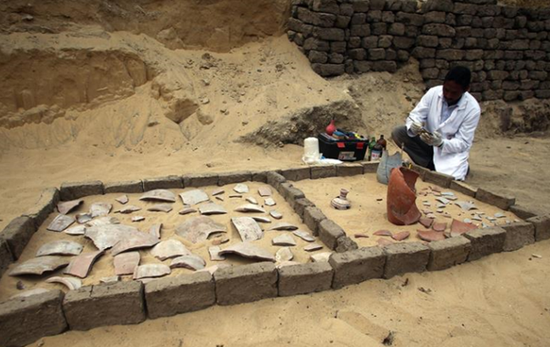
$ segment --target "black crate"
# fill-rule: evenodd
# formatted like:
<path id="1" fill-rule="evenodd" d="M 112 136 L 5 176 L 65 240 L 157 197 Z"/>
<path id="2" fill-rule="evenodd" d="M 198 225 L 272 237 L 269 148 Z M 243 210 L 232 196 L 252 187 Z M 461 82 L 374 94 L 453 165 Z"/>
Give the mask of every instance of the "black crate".
<path id="1" fill-rule="evenodd" d="M 364 159 L 369 143 L 368 139 L 360 139 L 338 140 L 333 138 L 325 133 L 321 133 L 318 137 L 319 141 L 319 150 L 323 155 L 326 158 L 338 159 L 344 161 L 359 161 Z"/>

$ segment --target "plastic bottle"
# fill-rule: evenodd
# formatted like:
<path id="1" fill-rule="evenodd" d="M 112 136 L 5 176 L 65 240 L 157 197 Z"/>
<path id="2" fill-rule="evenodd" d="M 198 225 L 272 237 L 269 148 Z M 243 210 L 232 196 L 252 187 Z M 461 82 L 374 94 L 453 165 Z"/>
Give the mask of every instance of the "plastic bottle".
<path id="1" fill-rule="evenodd" d="M 384 135 L 380 135 L 380 137 L 377 141 L 377 144 L 379 144 L 383 150 L 386 150 L 387 142 L 384 138 Z"/>
<path id="2" fill-rule="evenodd" d="M 372 153 L 373 150 L 375 145 L 376 145 L 376 138 L 373 136 L 372 136 L 369 142 L 368 147 L 368 161 L 371 161 Z"/>

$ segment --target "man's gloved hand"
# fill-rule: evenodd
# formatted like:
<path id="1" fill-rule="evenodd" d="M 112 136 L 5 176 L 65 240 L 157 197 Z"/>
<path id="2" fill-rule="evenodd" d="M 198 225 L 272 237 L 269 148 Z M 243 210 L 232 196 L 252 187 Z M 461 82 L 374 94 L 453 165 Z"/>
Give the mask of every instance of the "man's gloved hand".
<path id="1" fill-rule="evenodd" d="M 410 127 L 410 130 L 415 136 L 420 134 L 423 128 L 421 123 L 414 121 L 413 121 Z"/>
<path id="2" fill-rule="evenodd" d="M 421 140 L 427 144 L 431 146 L 440 147 L 443 142 L 443 140 L 441 134 L 437 132 L 432 133 L 434 134 L 424 133 L 423 132 L 420 136 Z"/>

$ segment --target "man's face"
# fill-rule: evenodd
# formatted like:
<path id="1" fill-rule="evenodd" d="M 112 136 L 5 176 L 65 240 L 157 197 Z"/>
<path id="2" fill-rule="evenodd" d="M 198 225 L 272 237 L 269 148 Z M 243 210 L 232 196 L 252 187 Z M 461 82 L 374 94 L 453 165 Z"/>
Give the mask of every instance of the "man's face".
<path id="1" fill-rule="evenodd" d="M 449 105 L 453 105 L 457 103 L 465 92 L 467 91 L 463 89 L 461 85 L 460 85 L 454 81 L 445 81 L 443 85 L 443 94 L 445 99 Z"/>

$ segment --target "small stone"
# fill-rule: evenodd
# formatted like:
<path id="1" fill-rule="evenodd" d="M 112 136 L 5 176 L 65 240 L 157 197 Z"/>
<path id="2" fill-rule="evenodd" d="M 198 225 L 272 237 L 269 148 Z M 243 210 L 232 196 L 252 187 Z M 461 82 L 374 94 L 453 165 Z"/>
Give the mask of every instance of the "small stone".
<path id="1" fill-rule="evenodd" d="M 304 247 L 304 251 L 310 252 L 319 250 L 323 248 L 323 246 L 316 243 L 312 243 Z"/>
<path id="2" fill-rule="evenodd" d="M 278 219 L 282 219 L 283 215 L 277 211 L 273 210 L 274 211 L 270 211 L 270 214 L 273 218 Z"/>
<path id="3" fill-rule="evenodd" d="M 310 233 L 298 230 L 294 230 L 292 233 L 298 237 L 302 239 L 307 242 L 311 242 L 315 241 L 315 239 Z"/>
<path id="4" fill-rule="evenodd" d="M 181 215 L 185 215 L 191 213 L 197 212 L 197 210 L 193 208 L 189 207 L 186 207 L 184 208 L 178 212 Z"/>
<path id="5" fill-rule="evenodd" d="M 208 98 L 204 98 L 201 100 L 202 104 L 206 104 L 210 103 L 210 100 Z"/>
<path id="6" fill-rule="evenodd" d="M 290 248 L 288 247 L 283 247 L 277 251 L 275 257 L 277 262 L 282 262 L 291 261 L 294 257 L 294 256 Z"/>
<path id="7" fill-rule="evenodd" d="M 266 198 L 264 201 L 264 204 L 267 206 L 275 206 L 276 204 L 277 203 L 273 200 L 275 199 L 270 198 Z"/>
<path id="8" fill-rule="evenodd" d="M 114 199 L 118 202 L 124 205 L 124 204 L 128 203 L 129 199 L 127 195 L 124 195 L 120 196 Z"/>
<path id="9" fill-rule="evenodd" d="M 357 238 L 369 238 L 369 236 L 365 234 L 354 234 L 354 237 Z"/>
<path id="10" fill-rule="evenodd" d="M 282 234 L 284 235 L 280 235 L 272 239 L 272 243 L 273 245 L 282 246 L 296 246 L 296 242 L 291 236 L 287 234 Z"/>
<path id="11" fill-rule="evenodd" d="M 131 221 L 134 222 L 139 222 L 145 220 L 145 217 L 141 216 L 136 216 L 132 217 Z"/>
<path id="12" fill-rule="evenodd" d="M 240 194 L 248 193 L 249 191 L 248 185 L 240 183 L 242 184 L 238 184 L 232 189 L 236 192 Z"/>
<path id="13" fill-rule="evenodd" d="M 255 198 L 251 197 L 247 197 L 246 200 L 250 203 L 256 205 L 258 204 L 257 200 Z"/>
<path id="14" fill-rule="evenodd" d="M 373 235 L 380 236 L 386 236 L 391 237 L 392 235 L 392 233 L 388 230 L 379 230 L 375 232 L 374 231 Z"/>

